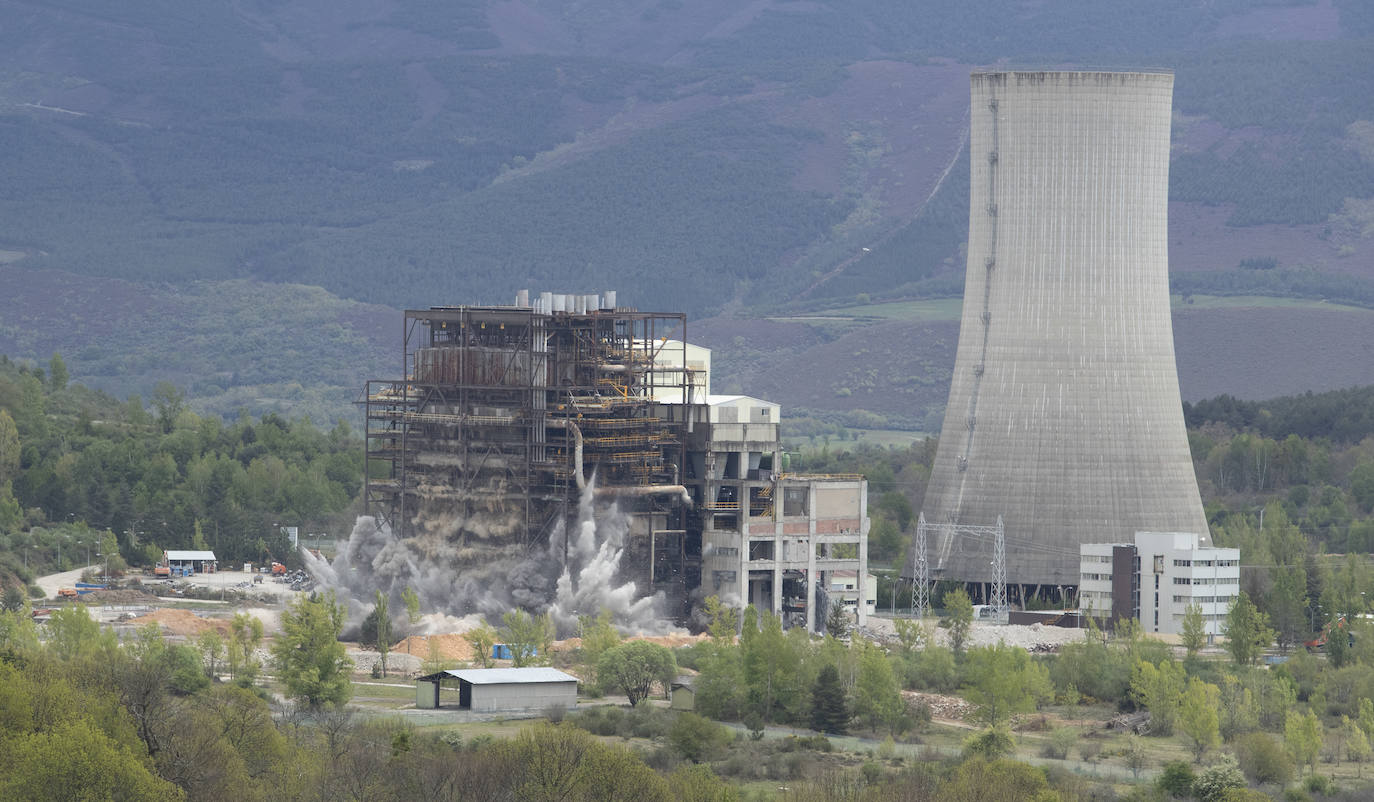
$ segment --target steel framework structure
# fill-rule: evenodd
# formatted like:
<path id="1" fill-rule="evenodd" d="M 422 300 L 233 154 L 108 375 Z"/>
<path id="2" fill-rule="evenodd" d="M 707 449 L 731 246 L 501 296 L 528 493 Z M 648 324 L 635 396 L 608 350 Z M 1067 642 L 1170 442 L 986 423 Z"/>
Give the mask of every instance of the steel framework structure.
<path id="1" fill-rule="evenodd" d="M 592 480 L 600 492 L 675 486 L 682 476 L 685 421 L 663 420 L 656 412 L 655 395 L 692 398 L 692 373 L 655 363 L 663 348 L 685 347 L 686 315 L 579 304 L 574 311 L 557 311 L 545 300 L 530 306 L 457 306 L 405 311 L 403 330 L 404 379 L 368 381 L 361 403 L 366 423 L 365 510 L 405 539 L 442 519 L 448 539 L 461 548 L 492 551 L 544 543 L 555 524 L 576 508 L 577 495 Z M 670 529 L 682 530 L 682 510 L 670 496 L 635 492 L 633 508 L 661 511 Z M 646 543 L 654 561 L 677 563 L 654 574 L 681 576 L 688 543 L 673 549 Z"/>

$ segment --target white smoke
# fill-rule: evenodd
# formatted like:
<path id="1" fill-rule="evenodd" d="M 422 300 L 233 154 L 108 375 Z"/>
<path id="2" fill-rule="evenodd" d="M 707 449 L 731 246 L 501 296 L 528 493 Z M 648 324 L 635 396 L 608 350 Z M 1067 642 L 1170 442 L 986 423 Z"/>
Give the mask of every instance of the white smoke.
<path id="1" fill-rule="evenodd" d="M 431 524 L 414 537 L 400 539 L 370 516 L 359 516 L 348 540 L 330 563 L 303 550 L 306 569 L 322 587 L 333 589 L 348 606 L 350 622 L 356 624 L 372 610 L 377 589 L 389 597 L 393 619 L 404 615 L 399 596 L 406 587 L 414 588 L 427 615 L 420 621 L 424 634 L 465 631 L 475 625 L 475 615 L 498 624 L 502 614 L 519 607 L 536 613 L 551 612 L 560 638 L 576 634 L 579 616 L 594 616 L 608 609 L 617 628 L 631 634 L 661 634 L 674 628 L 665 617 L 663 595 L 643 596 L 634 582 L 623 580 L 621 563 L 630 519 L 615 506 L 595 508 L 593 488 L 589 486 L 582 495 L 571 539 L 560 521 L 544 546 L 526 549 L 514 544 L 504 550 L 463 548 L 459 543 L 465 522 L 450 521 L 442 527 Z"/>
<path id="2" fill-rule="evenodd" d="M 641 596 L 634 581 L 617 582 L 630 520 L 613 505 L 598 520 L 593 504 L 593 493 L 590 487 L 583 494 L 575 527 L 576 537 L 568 544 L 566 561 L 556 586 L 556 595 L 550 611 L 560 633 L 571 633 L 577 630 L 579 616 L 594 616 L 608 609 L 616 626 L 632 634 L 661 634 L 673 628 L 663 615 L 664 599 L 662 595 Z"/>

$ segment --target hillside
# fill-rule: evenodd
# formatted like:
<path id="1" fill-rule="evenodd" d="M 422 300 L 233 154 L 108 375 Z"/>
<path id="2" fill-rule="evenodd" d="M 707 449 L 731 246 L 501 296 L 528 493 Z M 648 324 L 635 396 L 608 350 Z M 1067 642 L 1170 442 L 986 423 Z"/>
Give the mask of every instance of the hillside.
<path id="1" fill-rule="evenodd" d="M 236 404 L 333 414 L 365 376 L 350 360 L 375 365 L 374 317 L 405 306 L 506 301 L 516 288 L 617 289 L 628 304 L 744 319 L 819 310 L 845 302 L 958 296 L 962 288 L 962 243 L 967 223 L 967 73 L 977 65 L 1164 65 L 1176 69 L 1170 258 L 1178 292 L 1199 295 L 1266 295 L 1374 304 L 1374 9 L 1358 0 L 1170 0 L 1145 6 L 993 0 L 971 9 L 934 3 L 612 0 L 574 4 L 537 0 L 384 3 L 256 0 L 228 5 L 201 0 L 139 0 L 114 7 L 91 0 L 1 0 L 0 107 L 0 282 L 0 344 L 13 355 L 43 360 L 59 347 L 94 384 L 115 393 L 146 392 L 161 378 L 182 378 L 203 408 L 231 412 Z M 890 384 L 909 423 L 925 419 L 924 387 L 938 383 L 938 356 L 904 355 L 900 375 L 883 379 L 884 349 L 838 345 L 835 353 L 876 363 L 846 377 L 845 407 Z M 815 407 L 823 398 L 790 389 L 783 369 L 757 380 L 787 404 Z M 72 312 L 108 287 L 102 318 Z M 913 334 L 936 349 L 951 336 L 923 329 Z"/>

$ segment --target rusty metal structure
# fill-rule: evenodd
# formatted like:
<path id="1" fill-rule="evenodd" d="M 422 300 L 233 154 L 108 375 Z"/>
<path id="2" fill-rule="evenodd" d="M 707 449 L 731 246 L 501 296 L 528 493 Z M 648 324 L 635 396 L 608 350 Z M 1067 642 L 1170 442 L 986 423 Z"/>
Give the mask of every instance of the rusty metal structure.
<path id="1" fill-rule="evenodd" d="M 560 521 L 571 524 L 581 490 L 592 484 L 598 497 L 614 496 L 632 517 L 630 554 L 651 591 L 665 590 L 670 600 L 683 600 L 685 588 L 699 584 L 700 538 L 687 539 L 684 441 L 690 415 L 663 416 L 656 398 L 693 399 L 693 376 L 684 357 L 665 359 L 664 349 L 685 348 L 686 316 L 679 313 L 650 313 L 616 305 L 615 296 L 542 294 L 533 299 L 523 291 L 512 306 L 457 306 L 405 311 L 403 326 L 403 379 L 367 381 L 362 405 L 366 422 L 365 509 L 404 539 L 429 533 L 456 547 L 472 563 L 513 550 L 542 548 Z"/>

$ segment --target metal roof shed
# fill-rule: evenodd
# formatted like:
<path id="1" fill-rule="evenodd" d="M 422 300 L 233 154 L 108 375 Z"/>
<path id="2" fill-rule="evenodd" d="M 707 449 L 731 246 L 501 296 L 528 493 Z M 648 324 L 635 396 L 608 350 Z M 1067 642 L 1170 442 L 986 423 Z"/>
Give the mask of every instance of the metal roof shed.
<path id="1" fill-rule="evenodd" d="M 480 712 L 538 711 L 554 706 L 570 708 L 576 705 L 577 678 L 558 670 L 546 667 L 526 668 L 466 669 L 451 669 L 418 678 L 416 690 L 416 708 L 431 709 L 439 707 L 439 689 L 441 681 L 455 679 L 459 682 L 459 708 Z"/>
<path id="2" fill-rule="evenodd" d="M 214 572 L 217 567 L 217 559 L 213 551 L 207 550 L 165 550 L 164 555 L 164 562 L 172 569 L 174 574 L 181 572 L 192 572 L 197 573 Z"/>

